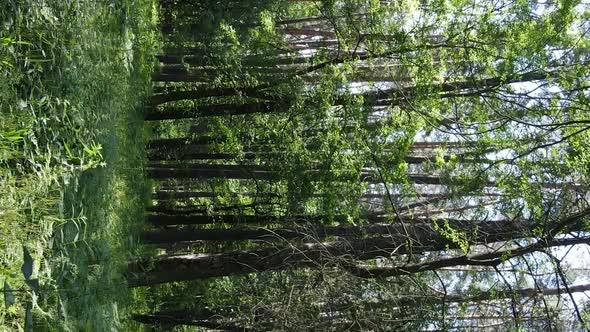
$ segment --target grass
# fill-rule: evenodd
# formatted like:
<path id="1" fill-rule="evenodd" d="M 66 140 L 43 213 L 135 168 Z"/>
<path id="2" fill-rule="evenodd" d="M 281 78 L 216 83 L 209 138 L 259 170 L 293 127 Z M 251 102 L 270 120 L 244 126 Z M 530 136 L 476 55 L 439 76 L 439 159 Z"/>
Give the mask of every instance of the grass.
<path id="1" fill-rule="evenodd" d="M 125 261 L 141 251 L 133 237 L 142 222 L 148 184 L 143 175 L 145 131 L 142 120 L 142 103 L 149 91 L 149 78 L 154 66 L 154 53 L 160 45 L 156 32 L 157 10 L 154 0 L 75 1 L 9 0 L 0 5 L 0 82 L 0 286 L 9 285 L 0 304 L 0 331 L 101 331 L 126 330 L 126 316 L 133 302 L 124 280 Z M 24 247 L 32 254 L 32 273 L 27 283 L 20 266 L 27 270 L 31 262 L 24 259 Z"/>

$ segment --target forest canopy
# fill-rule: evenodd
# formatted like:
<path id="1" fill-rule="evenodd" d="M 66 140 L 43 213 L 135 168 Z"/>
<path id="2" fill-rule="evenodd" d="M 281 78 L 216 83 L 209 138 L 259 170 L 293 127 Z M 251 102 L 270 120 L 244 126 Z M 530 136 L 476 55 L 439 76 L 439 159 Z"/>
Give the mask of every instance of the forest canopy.
<path id="1" fill-rule="evenodd" d="M 588 248 L 589 103 L 588 4 L 581 1 L 257 1 L 228 1 L 161 1 L 164 44 L 159 71 L 153 74 L 154 92 L 144 117 L 157 128 L 148 145 L 147 175 L 154 180 L 153 206 L 148 207 L 147 221 L 151 226 L 141 234 L 141 240 L 160 249 L 162 254 L 129 261 L 129 285 L 149 287 L 167 301 L 133 317 L 141 323 L 168 328 L 191 326 L 229 330 L 319 330 L 456 331 L 460 330 L 553 331 L 588 329 L 587 276 L 587 254 L 572 258 Z"/>
<path id="2" fill-rule="evenodd" d="M 4 296 L 0 318 L 0 330 L 44 331 L 589 331 L 590 210 L 588 180 L 590 173 L 590 38 L 590 4 L 584 1 L 474 0 L 226 0 L 182 0 L 52 1 L 20 0 L 0 4 L 0 233 L 0 275 Z"/>

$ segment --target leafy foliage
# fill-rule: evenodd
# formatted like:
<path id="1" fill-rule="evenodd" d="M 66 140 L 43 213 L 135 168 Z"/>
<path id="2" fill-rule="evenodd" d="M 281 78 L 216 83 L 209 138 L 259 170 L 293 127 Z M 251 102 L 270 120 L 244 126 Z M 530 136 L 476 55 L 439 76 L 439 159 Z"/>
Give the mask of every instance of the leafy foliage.
<path id="1" fill-rule="evenodd" d="M 157 18 L 155 3 L 151 1 L 88 2 L 84 1 L 49 2 L 39 1 L 9 1 L 0 6 L 0 102 L 0 247 L 0 277 L 5 282 L 5 305 L 0 312 L 0 329 L 13 331 L 66 330 L 111 330 L 120 324 L 117 303 L 130 302 L 120 290 L 124 288 L 121 266 L 134 242 L 130 238 L 133 221 L 140 222 L 138 211 L 142 210 L 145 185 L 139 170 L 143 162 L 143 149 L 129 143 L 143 140 L 140 106 L 142 98 L 149 90 L 148 80 L 154 66 L 153 55 L 159 43 L 154 28 Z"/>
<path id="2" fill-rule="evenodd" d="M 201 231 L 251 230 L 249 221 L 271 233 L 285 226 L 300 233 L 292 239 L 275 238 L 175 243 L 164 249 L 167 254 L 146 261 L 143 271 L 130 263 L 131 270 L 145 277 L 174 272 L 186 280 L 191 267 L 173 265 L 176 254 L 199 253 L 195 258 L 266 253 L 286 259 L 269 268 L 282 272 L 257 271 L 257 277 L 227 277 L 212 281 L 154 287 L 154 293 L 167 301 L 152 300 L 149 312 L 161 315 L 136 317 L 172 329 L 181 322 L 229 328 L 284 329 L 291 327 L 343 330 L 344 326 L 379 330 L 378 322 L 392 322 L 385 329 L 400 330 L 469 328 L 470 322 L 459 320 L 500 301 L 498 324 L 507 329 L 551 329 L 565 307 L 544 302 L 543 319 L 523 319 L 523 314 L 537 315 L 542 308 L 516 298 L 514 294 L 532 282 L 538 289 L 565 282 L 535 277 L 549 262 L 540 257 L 552 251 L 542 245 L 569 237 L 585 236 L 586 200 L 588 107 L 587 98 L 587 5 L 580 2 L 537 3 L 522 1 L 257 1 L 251 7 L 232 0 L 222 4 L 205 1 L 161 3 L 167 35 L 159 72 L 154 75 L 154 94 L 145 119 L 156 122 L 149 148 L 148 172 L 157 187 L 148 220 L 175 235 Z M 376 223 L 401 227 L 392 234 L 346 236 L 314 233 L 318 226 L 370 226 Z M 384 257 L 354 252 L 354 245 L 398 237 L 406 239 L 393 248 L 382 248 Z M 335 243 L 350 249 L 339 255 L 317 254 L 317 246 L 328 248 Z M 193 286 L 200 292 L 197 305 L 187 305 Z M 453 274 L 443 269 L 462 264 L 474 267 Z M 420 299 L 404 293 L 393 282 L 423 295 Z M 335 302 L 355 305 L 361 309 L 333 309 Z M 570 218 L 572 212 L 583 214 L 578 221 Z M 348 294 L 338 281 L 354 290 Z M 577 306 L 578 324 L 584 324 Z M 158 270 L 158 262 L 170 270 Z M 500 268 L 511 271 L 507 278 Z M 360 281 L 359 276 L 377 281 Z"/>

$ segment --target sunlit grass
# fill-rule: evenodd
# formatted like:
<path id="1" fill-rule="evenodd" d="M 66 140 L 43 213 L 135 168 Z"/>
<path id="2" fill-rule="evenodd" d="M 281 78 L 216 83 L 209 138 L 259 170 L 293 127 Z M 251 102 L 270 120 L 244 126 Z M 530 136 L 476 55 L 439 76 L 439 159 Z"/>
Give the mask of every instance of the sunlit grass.
<path id="1" fill-rule="evenodd" d="M 149 90 L 149 76 L 153 68 L 153 54 L 159 46 L 154 24 L 157 20 L 155 0 L 46 2 L 36 0 L 0 5 L 0 76 L 0 286 L 9 283 L 10 307 L 3 300 L 0 306 L 0 331 L 34 330 L 109 331 L 121 328 L 130 301 L 123 274 L 126 259 L 138 251 L 133 235 L 142 221 L 146 187 L 143 177 L 144 139 L 145 135 L 142 123 L 142 103 Z M 40 281 L 39 294 L 34 294 L 21 273 L 24 245 L 33 255 L 33 278 Z M 27 306 L 32 314 L 32 320 L 27 318 Z"/>

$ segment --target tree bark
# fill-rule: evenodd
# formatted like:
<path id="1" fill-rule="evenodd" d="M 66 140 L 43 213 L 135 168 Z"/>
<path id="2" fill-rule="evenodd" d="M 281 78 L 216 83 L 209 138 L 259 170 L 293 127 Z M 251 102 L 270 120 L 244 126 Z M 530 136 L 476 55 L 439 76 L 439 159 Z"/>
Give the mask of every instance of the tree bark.
<path id="1" fill-rule="evenodd" d="M 357 276 L 370 278 L 402 275 L 439 269 L 445 267 L 459 265 L 472 265 L 495 266 L 503 262 L 505 258 L 516 257 L 552 246 L 580 243 L 588 243 L 588 238 L 557 239 L 540 241 L 532 245 L 512 250 L 506 250 L 472 256 L 461 256 L 411 264 L 395 267 L 373 268 L 362 268 L 353 264 L 354 260 L 365 260 L 396 255 L 444 250 L 450 248 L 457 248 L 463 245 L 436 232 L 416 228 L 413 232 L 395 233 L 384 236 L 351 239 L 347 241 L 321 242 L 306 243 L 299 245 L 284 246 L 213 254 L 195 254 L 157 258 L 140 259 L 127 263 L 130 274 L 128 281 L 132 287 L 162 283 L 214 277 L 245 274 L 264 271 L 306 267 L 316 267 L 341 265 Z M 585 229 L 584 221 L 590 210 L 586 210 L 566 217 L 554 223 L 547 233 L 551 237 L 561 232 Z M 485 239 L 486 242 L 509 241 L 518 234 L 513 231 L 502 231 L 493 228 Z"/>
<path id="2" fill-rule="evenodd" d="M 133 320 L 144 324 L 158 326 L 166 326 L 170 327 L 182 325 L 187 326 L 194 326 L 209 329 L 213 329 L 217 331 L 248 331 L 248 329 L 236 323 L 222 321 L 219 316 L 213 316 L 207 319 L 200 319 L 197 317 L 192 317 L 189 315 L 180 317 L 172 315 L 155 313 L 157 314 L 133 314 L 132 317 Z"/>
<path id="3" fill-rule="evenodd" d="M 406 237 L 410 236 L 410 240 L 416 241 L 429 238 L 432 242 L 442 241 L 442 236 L 434 225 L 438 222 L 430 219 L 408 219 L 396 220 L 392 217 L 384 216 L 371 216 L 364 220 L 357 220 L 357 223 L 365 223 L 359 226 L 344 224 L 336 226 L 327 226 L 319 224 L 304 224 L 297 226 L 273 228 L 269 227 L 241 227 L 210 229 L 164 229 L 143 232 L 141 238 L 147 243 L 165 243 L 200 240 L 206 241 L 270 240 L 313 239 L 323 240 L 328 237 L 359 238 L 367 235 L 398 236 Z M 535 223 L 529 220 L 514 221 L 510 220 L 505 220 L 489 222 L 476 220 L 444 220 L 453 229 L 464 234 L 469 234 L 470 238 L 464 240 L 473 243 L 495 242 L 511 236 L 520 238 L 530 235 L 530 229 Z M 188 217 L 189 222 L 193 217 L 195 222 L 182 224 L 200 224 L 196 221 L 211 221 L 206 223 L 244 221 L 254 221 L 259 220 L 258 224 L 284 223 L 289 222 L 289 218 L 248 216 L 253 218 L 239 219 L 247 216 L 229 216 L 196 216 Z M 317 216 L 311 217 L 302 216 L 291 220 L 300 220 L 306 222 L 328 220 L 328 217 Z M 161 225 L 174 225 L 158 219 L 163 216 L 154 215 L 154 223 Z M 375 223 L 386 221 L 391 218 L 395 222 L 391 224 Z M 340 217 L 340 221 L 345 223 L 344 217 Z M 170 218 L 173 223 L 175 218 Z"/>
<path id="4" fill-rule="evenodd" d="M 156 199 L 164 200 L 171 199 L 200 198 L 215 198 L 226 193 L 209 192 L 193 191 L 159 190 L 152 195 Z M 282 196 L 274 193 L 266 192 L 262 192 L 258 193 L 254 192 L 237 192 L 230 195 L 237 196 L 257 197 L 264 198 L 279 198 Z"/>
<path id="5" fill-rule="evenodd" d="M 252 103 L 250 104 L 223 104 L 199 106 L 194 108 L 186 109 L 188 108 L 170 107 L 163 110 L 158 110 L 153 108 L 148 111 L 145 116 L 146 121 L 166 120 L 175 119 L 183 119 L 203 117 L 214 116 L 239 115 L 258 113 L 263 113 L 282 112 L 282 109 L 278 105 L 271 103 Z"/>
<path id="6" fill-rule="evenodd" d="M 173 167 L 174 165 L 161 164 L 157 167 L 151 167 L 147 169 L 148 176 L 155 179 L 178 178 L 199 178 L 203 179 L 212 178 L 247 179 L 274 180 L 280 179 L 280 175 L 265 168 L 258 166 L 225 165 L 205 164 L 192 164 L 184 166 L 175 165 L 184 168 Z"/>
<path id="7" fill-rule="evenodd" d="M 147 221 L 157 226 L 186 225 L 197 225 L 225 223 L 232 224 L 253 224 L 258 225 L 281 224 L 292 223 L 296 222 L 311 223 L 328 222 L 332 221 L 339 222 L 346 222 L 347 216 L 302 215 L 285 217 L 280 216 L 240 215 L 199 215 L 185 214 L 187 215 L 177 214 L 172 215 L 164 214 L 148 214 Z M 383 221 L 383 217 L 377 216 L 370 216 L 366 219 L 373 222 Z"/>
<path id="8" fill-rule="evenodd" d="M 216 138 L 211 136 L 200 136 L 196 137 L 189 137 L 171 138 L 167 138 L 153 139 L 148 142 L 147 147 L 148 149 L 163 150 L 170 150 L 179 148 L 188 145 L 196 145 L 196 146 L 212 144 L 216 141 Z"/>

